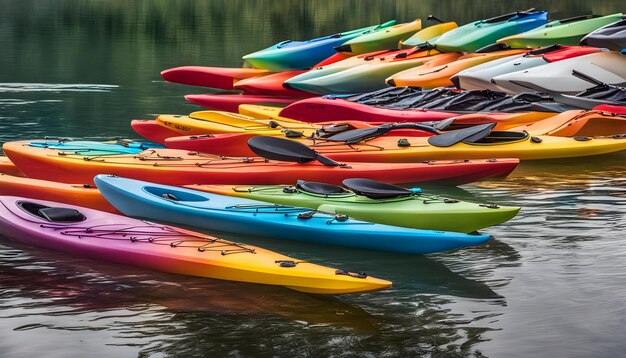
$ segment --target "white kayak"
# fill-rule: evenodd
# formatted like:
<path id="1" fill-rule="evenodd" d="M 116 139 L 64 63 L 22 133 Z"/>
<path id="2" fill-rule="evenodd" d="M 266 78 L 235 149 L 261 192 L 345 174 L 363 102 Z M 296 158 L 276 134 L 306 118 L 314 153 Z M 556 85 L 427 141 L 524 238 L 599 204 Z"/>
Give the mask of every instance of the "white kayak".
<path id="1" fill-rule="evenodd" d="M 626 85 L 626 56 L 617 52 L 605 51 L 568 59 L 523 70 L 500 75 L 492 78 L 492 82 L 510 94 L 515 94 L 528 91 L 530 89 L 542 88 L 549 92 L 564 93 L 576 93 L 596 86 L 587 79 L 591 78 L 598 82 L 616 85 Z"/>
<path id="2" fill-rule="evenodd" d="M 601 49 L 583 46 L 565 46 L 555 45 L 531 51 L 527 53 L 503 58 L 469 68 L 460 72 L 451 78 L 451 80 L 457 88 L 467 90 L 483 90 L 487 89 L 502 92 L 508 91 L 492 82 L 492 78 L 502 75 L 528 69 L 546 64 L 602 51 Z"/>

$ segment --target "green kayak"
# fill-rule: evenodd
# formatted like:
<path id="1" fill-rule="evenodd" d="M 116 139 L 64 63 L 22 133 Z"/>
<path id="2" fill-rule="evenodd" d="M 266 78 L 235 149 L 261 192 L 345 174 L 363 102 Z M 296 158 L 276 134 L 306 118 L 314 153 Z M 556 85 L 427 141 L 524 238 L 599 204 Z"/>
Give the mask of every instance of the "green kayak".
<path id="1" fill-rule="evenodd" d="M 523 33 L 499 39 L 497 42 L 505 44 L 512 48 L 534 48 L 550 46 L 555 44 L 564 45 L 578 45 L 583 37 L 599 28 L 617 21 L 623 18 L 623 13 L 614 14 L 600 17 L 592 15 L 588 15 L 559 20 L 552 21 L 545 25 Z"/>
<path id="2" fill-rule="evenodd" d="M 479 49 L 494 43 L 501 38 L 527 31 L 547 23 L 547 13 L 543 11 L 536 11 L 528 10 L 507 14 L 492 18 L 476 21 L 459 27 L 443 34 L 437 40 L 432 42 L 439 51 L 452 52 L 473 52 Z"/>
<path id="3" fill-rule="evenodd" d="M 519 212 L 520 207 L 509 207 L 490 204 L 478 204 L 422 193 L 420 189 L 408 189 L 366 179 L 348 179 L 343 182 L 344 187 L 321 183 L 300 181 L 294 186 L 234 186 L 206 185 L 186 186 L 193 189 L 224 195 L 234 196 L 284 205 L 303 207 L 330 213 L 347 215 L 356 219 L 390 225 L 422 229 L 463 232 L 467 233 L 508 221 Z"/>

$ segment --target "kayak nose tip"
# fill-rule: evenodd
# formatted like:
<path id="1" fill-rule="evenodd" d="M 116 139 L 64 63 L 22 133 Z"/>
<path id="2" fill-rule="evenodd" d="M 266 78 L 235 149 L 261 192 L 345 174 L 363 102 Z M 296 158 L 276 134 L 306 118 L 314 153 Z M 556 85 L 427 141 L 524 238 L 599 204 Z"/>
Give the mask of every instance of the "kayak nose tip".
<path id="1" fill-rule="evenodd" d="M 396 84 L 394 80 L 392 79 L 388 79 L 386 82 L 387 85 L 392 87 L 396 87 Z"/>
<path id="2" fill-rule="evenodd" d="M 456 88 L 461 89 L 460 83 L 460 79 L 459 76 L 454 76 L 450 78 L 451 82 L 453 83 Z"/>

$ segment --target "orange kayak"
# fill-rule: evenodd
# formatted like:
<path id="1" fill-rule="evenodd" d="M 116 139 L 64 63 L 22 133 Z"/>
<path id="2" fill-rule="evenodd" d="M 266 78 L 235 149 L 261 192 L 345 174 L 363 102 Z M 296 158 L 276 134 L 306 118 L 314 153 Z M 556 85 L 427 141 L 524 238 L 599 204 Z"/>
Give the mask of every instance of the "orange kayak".
<path id="1" fill-rule="evenodd" d="M 152 181 L 170 185 L 193 184 L 277 184 L 292 183 L 298 180 L 315 181 L 337 184 L 348 178 L 365 178 L 397 184 L 406 183 L 431 182 L 442 185 L 459 185 L 490 177 L 507 176 L 519 163 L 518 159 L 450 161 L 433 161 L 414 163 L 336 163 L 305 147 L 287 151 L 289 158 L 284 160 L 285 148 L 275 150 L 272 146 L 264 144 L 266 158 L 273 159 L 279 157 L 283 162 L 261 158 L 231 158 L 202 153 L 168 149 L 151 149 L 135 154 L 112 154 L 87 156 L 57 149 L 30 146 L 28 141 L 4 143 L 3 149 L 6 154 L 24 174 L 32 178 L 50 180 L 68 183 L 84 183 L 93 184 L 93 177 L 99 174 L 113 174 L 129 178 Z M 267 137 L 255 137 L 290 143 L 294 142 Z M 281 143 L 281 147 L 292 145 Z"/>
<path id="2" fill-rule="evenodd" d="M 598 111 L 570 110 L 534 123 L 513 128 L 514 131 L 525 131 L 533 135 L 544 135 L 564 137 L 587 136 L 609 136 L 622 134 L 626 134 L 626 117 L 620 116 L 610 113 Z"/>
<path id="3" fill-rule="evenodd" d="M 93 185 L 87 184 L 70 184 L 38 179 L 22 177 L 18 177 L 7 174 L 3 171 L 0 175 L 0 195 L 18 196 L 28 198 L 60 202 L 73 205 L 81 206 L 112 213 L 120 214 L 100 193 Z"/>
<path id="4" fill-rule="evenodd" d="M 432 88 L 448 86 L 454 85 L 449 78 L 461 71 L 486 62 L 518 54 L 526 52 L 528 50 L 505 50 L 485 53 L 472 53 L 459 57 L 455 61 L 444 64 L 439 64 L 436 62 L 427 63 L 421 66 L 402 71 L 387 78 L 386 83 L 391 86 L 416 86 L 424 88 Z"/>

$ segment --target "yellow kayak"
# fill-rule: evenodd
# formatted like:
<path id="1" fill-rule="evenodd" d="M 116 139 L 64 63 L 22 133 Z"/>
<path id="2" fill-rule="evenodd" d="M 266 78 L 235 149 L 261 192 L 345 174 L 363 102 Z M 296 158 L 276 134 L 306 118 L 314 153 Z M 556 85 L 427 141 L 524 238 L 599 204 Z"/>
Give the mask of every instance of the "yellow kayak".
<path id="1" fill-rule="evenodd" d="M 345 131 L 329 137 L 311 139 L 306 137 L 290 138 L 314 149 L 325 156 L 340 162 L 415 162 L 435 160 L 479 159 L 502 158 L 518 158 L 522 160 L 550 159 L 589 156 L 615 152 L 626 150 L 626 137 L 618 135 L 601 137 L 564 137 L 545 135 L 534 136 L 524 131 L 492 131 L 497 123 L 488 123 L 452 131 L 428 137 L 422 136 L 412 136 L 405 131 L 402 136 L 394 133 L 394 124 L 371 128 L 367 128 Z M 203 143 L 204 148 L 211 153 L 229 156 L 248 156 L 254 154 L 244 145 L 251 136 L 243 135 L 232 135 L 224 136 L 218 135 Z"/>
<path id="2" fill-rule="evenodd" d="M 183 135 L 201 135 L 225 133 L 250 133 L 270 135 L 275 134 L 281 134 L 285 129 L 300 130 L 313 130 L 321 128 L 320 126 L 286 118 L 274 119 L 268 118 L 258 119 L 245 115 L 235 113 L 218 111 L 201 111 L 194 112 L 187 116 L 181 115 L 160 115 L 155 120 L 157 124 L 174 131 Z"/>
<path id="3" fill-rule="evenodd" d="M 402 48 L 409 48 L 425 43 L 434 39 L 449 31 L 458 27 L 457 22 L 446 22 L 426 27 L 428 28 L 423 29 L 404 41 L 400 40 L 399 47 Z"/>

